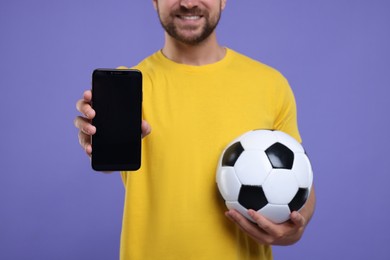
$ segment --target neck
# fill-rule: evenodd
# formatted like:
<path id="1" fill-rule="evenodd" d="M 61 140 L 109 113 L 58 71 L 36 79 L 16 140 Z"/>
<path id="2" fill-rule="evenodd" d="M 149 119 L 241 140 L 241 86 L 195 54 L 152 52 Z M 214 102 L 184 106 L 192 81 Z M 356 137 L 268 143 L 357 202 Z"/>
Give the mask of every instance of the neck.
<path id="1" fill-rule="evenodd" d="M 219 45 L 217 41 L 215 33 L 212 34 L 206 39 L 203 42 L 196 45 L 191 45 L 185 44 L 176 40 L 170 36 L 165 32 L 165 44 L 161 52 L 169 59 L 178 63 L 190 65 L 199 66 L 203 65 L 210 64 L 220 61 L 225 56 L 226 52 L 225 48 Z"/>

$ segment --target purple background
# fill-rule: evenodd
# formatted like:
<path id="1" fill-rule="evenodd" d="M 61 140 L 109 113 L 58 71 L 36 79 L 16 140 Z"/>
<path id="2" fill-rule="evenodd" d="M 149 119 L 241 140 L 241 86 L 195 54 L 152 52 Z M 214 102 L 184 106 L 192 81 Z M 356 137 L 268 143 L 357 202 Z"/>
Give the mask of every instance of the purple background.
<path id="1" fill-rule="evenodd" d="M 110 175 L 97 174 L 92 171 L 88 159 L 78 145 L 77 133 L 72 121 L 76 115 L 75 102 L 90 85 L 92 69 L 99 67 L 115 67 L 119 65 L 133 65 L 163 46 L 163 34 L 150 0 L 84 1 L 23 0 L 7 1 L 0 2 L 0 192 L 0 259 L 24 260 L 29 259 L 118 259 L 124 188 L 118 174 Z M 289 80 L 297 99 L 300 130 L 314 167 L 318 203 L 316 213 L 302 240 L 293 247 L 274 247 L 275 259 L 390 259 L 388 244 L 390 203 L 389 174 L 390 121 L 388 105 L 390 62 L 390 2 L 386 0 L 258 1 L 229 1 L 218 30 L 221 43 L 279 69 Z"/>

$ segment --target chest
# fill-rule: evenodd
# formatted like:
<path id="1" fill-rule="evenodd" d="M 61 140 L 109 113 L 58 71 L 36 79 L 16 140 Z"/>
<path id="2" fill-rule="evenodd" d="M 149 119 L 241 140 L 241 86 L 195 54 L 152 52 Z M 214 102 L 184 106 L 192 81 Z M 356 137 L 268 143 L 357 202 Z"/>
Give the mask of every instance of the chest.
<path id="1" fill-rule="evenodd" d="M 208 75 L 187 75 L 186 77 L 162 76 L 154 80 L 144 87 L 144 105 L 143 109 L 145 119 L 162 131 L 175 132 L 175 128 L 178 131 L 188 131 L 190 128 L 194 133 L 203 135 L 205 131 L 209 133 L 217 134 L 223 131 L 229 131 L 233 134 L 237 134 L 244 130 L 249 130 L 253 128 L 271 128 L 275 115 L 275 99 L 272 87 L 259 80 L 245 80 L 241 78 L 227 75 L 218 76 Z"/>

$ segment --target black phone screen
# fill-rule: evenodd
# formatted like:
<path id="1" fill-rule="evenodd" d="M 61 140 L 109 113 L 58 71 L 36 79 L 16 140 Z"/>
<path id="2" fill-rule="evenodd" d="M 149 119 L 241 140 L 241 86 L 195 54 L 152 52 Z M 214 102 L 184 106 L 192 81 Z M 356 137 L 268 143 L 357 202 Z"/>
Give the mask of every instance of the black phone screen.
<path id="1" fill-rule="evenodd" d="M 142 75 L 140 71 L 132 70 L 98 69 L 93 72 L 92 81 L 92 106 L 96 113 L 92 123 L 96 128 L 96 134 L 92 136 L 92 169 L 99 171 L 136 170 L 140 168 L 141 162 L 141 136 L 142 104 Z"/>

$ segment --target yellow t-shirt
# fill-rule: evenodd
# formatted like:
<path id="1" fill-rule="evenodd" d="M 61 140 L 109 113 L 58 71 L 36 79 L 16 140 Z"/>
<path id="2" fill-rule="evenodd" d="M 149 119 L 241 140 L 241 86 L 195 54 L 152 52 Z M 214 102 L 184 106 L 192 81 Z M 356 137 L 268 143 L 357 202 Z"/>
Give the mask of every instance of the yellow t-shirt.
<path id="1" fill-rule="evenodd" d="M 152 133 L 143 140 L 142 166 L 138 172 L 121 172 L 126 191 L 121 242 L 121 260 L 140 260 L 175 259 L 179 260 L 250 259 L 273 259 L 270 247 L 257 244 L 243 233 L 225 217 L 226 207 L 218 192 L 215 180 L 216 167 L 221 152 L 230 141 L 247 131 L 261 128 L 283 130 L 300 141 L 296 117 L 296 107 L 292 91 L 284 77 L 275 70 L 227 48 L 226 56 L 220 61 L 206 66 L 194 66 L 179 64 L 168 59 L 160 52 L 156 52 L 135 67 L 143 72 L 143 117 L 152 125 Z"/>

